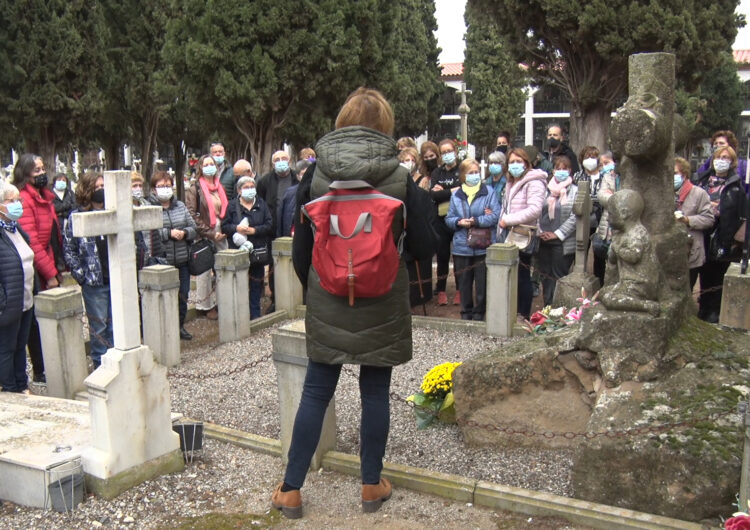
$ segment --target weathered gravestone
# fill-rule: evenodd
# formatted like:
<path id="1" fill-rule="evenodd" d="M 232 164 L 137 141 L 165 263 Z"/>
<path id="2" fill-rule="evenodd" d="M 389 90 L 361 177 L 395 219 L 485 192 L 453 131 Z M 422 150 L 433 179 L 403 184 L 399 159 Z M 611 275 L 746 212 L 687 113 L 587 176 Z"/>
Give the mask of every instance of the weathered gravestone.
<path id="1" fill-rule="evenodd" d="M 674 55 L 658 53 L 630 56 L 629 99 L 613 119 L 612 142 L 620 156 L 623 188 L 610 199 L 613 240 L 606 283 L 601 292 L 602 303 L 585 310 L 580 324 L 547 335 L 535 336 L 465 362 L 454 372 L 455 406 L 465 440 L 471 444 L 562 446 L 576 448 L 572 474 L 574 497 L 693 521 L 730 512 L 739 484 L 741 453 L 741 417 L 734 411 L 738 397 L 748 392 L 750 344 L 744 334 L 722 331 L 695 318 L 687 280 L 687 233 L 674 219 L 673 162 L 674 139 L 673 126 Z"/>
<path id="2" fill-rule="evenodd" d="M 183 469 L 184 465 L 179 446 L 179 436 L 172 431 L 169 387 L 166 377 L 166 368 L 156 363 L 151 348 L 141 345 L 135 255 L 134 232 L 162 227 L 161 207 L 133 208 L 130 187 L 130 171 L 106 171 L 104 175 L 105 211 L 77 213 L 72 216 L 72 231 L 75 238 L 107 235 L 108 245 L 114 346 L 102 357 L 102 365 L 86 379 L 91 419 L 92 448 L 83 453 L 83 464 L 88 489 L 101 496 L 111 498 L 151 477 Z"/>

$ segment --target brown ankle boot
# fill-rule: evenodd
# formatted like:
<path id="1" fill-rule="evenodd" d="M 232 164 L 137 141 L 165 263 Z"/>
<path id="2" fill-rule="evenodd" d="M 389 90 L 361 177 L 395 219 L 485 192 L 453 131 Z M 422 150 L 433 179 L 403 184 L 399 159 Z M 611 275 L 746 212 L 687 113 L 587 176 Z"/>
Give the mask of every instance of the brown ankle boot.
<path id="1" fill-rule="evenodd" d="M 364 513 L 370 513 L 378 511 L 383 502 L 391 498 L 392 490 L 392 486 L 388 479 L 381 478 L 380 483 L 375 485 L 362 484 L 362 508 Z"/>
<path id="2" fill-rule="evenodd" d="M 272 507 L 275 509 L 280 510 L 285 517 L 291 519 L 298 519 L 302 517 L 302 503 L 300 490 L 291 490 L 286 492 L 282 492 L 281 489 L 283 482 L 277 486 L 272 495 Z"/>

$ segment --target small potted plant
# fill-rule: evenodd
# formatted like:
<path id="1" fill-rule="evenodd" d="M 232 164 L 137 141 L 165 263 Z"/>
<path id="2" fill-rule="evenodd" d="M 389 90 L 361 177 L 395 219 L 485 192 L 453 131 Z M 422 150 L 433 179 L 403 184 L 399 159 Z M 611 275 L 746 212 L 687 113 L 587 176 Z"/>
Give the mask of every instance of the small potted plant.
<path id="1" fill-rule="evenodd" d="M 433 367 L 424 377 L 419 392 L 408 397 L 406 401 L 413 402 L 418 428 L 425 429 L 436 419 L 446 423 L 456 423 L 453 393 L 453 382 L 452 377 L 453 371 L 463 363 L 446 362 Z"/>

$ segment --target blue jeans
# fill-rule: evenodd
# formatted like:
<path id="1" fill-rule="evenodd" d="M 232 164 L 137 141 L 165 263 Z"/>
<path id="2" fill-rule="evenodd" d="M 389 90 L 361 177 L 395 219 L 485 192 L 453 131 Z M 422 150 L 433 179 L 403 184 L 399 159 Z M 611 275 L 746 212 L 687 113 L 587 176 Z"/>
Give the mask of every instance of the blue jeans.
<path id="1" fill-rule="evenodd" d="M 261 300 L 264 288 L 264 266 L 260 264 L 250 264 L 250 316 L 251 320 L 261 317 Z"/>
<path id="2" fill-rule="evenodd" d="M 179 283 L 178 306 L 180 329 L 184 324 L 187 311 L 187 304 L 190 287 L 190 272 L 187 264 L 185 264 L 177 267 L 179 274 Z"/>
<path id="3" fill-rule="evenodd" d="M 301 489 L 312 458 L 320 438 L 325 411 L 335 391 L 342 366 L 322 364 L 309 360 L 301 399 L 295 420 L 288 457 L 288 463 L 284 480 L 290 486 Z M 389 408 L 389 392 L 392 367 L 376 367 L 361 365 L 359 383 L 362 408 L 360 431 L 360 451 L 362 484 L 377 484 L 380 480 L 389 428 L 390 413 Z"/>
<path id="4" fill-rule="evenodd" d="M 20 314 L 18 318 L 10 323 L 0 327 L 0 384 L 3 392 L 22 392 L 28 388 L 28 379 L 26 373 L 26 348 L 30 330 L 32 318 L 34 311 L 33 307 Z"/>
<path id="5" fill-rule="evenodd" d="M 96 368 L 101 362 L 101 356 L 106 353 L 107 349 L 114 347 L 113 339 L 112 316 L 110 290 L 109 285 L 103 286 L 96 286 L 82 285 L 82 292 L 87 316 L 89 323 L 90 349 L 90 354 Z"/>

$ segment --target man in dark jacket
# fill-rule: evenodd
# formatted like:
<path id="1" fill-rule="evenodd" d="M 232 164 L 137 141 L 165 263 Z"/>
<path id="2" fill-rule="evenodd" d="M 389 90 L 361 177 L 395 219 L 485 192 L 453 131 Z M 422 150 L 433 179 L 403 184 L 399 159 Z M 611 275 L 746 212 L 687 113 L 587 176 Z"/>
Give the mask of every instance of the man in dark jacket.
<path id="1" fill-rule="evenodd" d="M 576 155 L 568 144 L 564 143 L 564 138 L 561 126 L 554 124 L 547 129 L 547 141 L 549 150 L 544 152 L 543 157 L 551 163 L 554 163 L 554 157 L 562 155 L 566 156 L 570 159 L 572 166 L 572 174 L 579 172 L 579 165 Z"/>
<path id="2" fill-rule="evenodd" d="M 222 142 L 213 142 L 210 147 L 210 154 L 217 166 L 217 175 L 221 184 L 224 188 L 228 201 L 234 198 L 236 194 L 235 185 L 235 178 L 232 166 L 225 158 L 225 148 Z"/>

